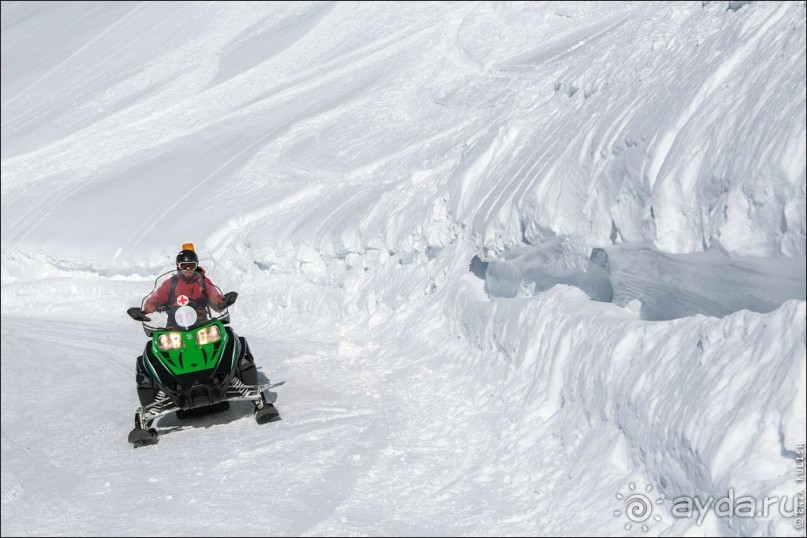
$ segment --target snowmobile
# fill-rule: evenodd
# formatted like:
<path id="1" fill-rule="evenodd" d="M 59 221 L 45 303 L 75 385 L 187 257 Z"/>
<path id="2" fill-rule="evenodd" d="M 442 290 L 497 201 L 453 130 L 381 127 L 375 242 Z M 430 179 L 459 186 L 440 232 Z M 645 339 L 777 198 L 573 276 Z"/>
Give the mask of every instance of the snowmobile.
<path id="1" fill-rule="evenodd" d="M 142 322 L 145 334 L 150 338 L 142 355 L 138 357 L 136 375 L 138 395 L 141 405 L 135 413 L 134 426 L 127 439 L 134 447 L 157 443 L 158 431 L 153 426 L 157 418 L 173 413 L 180 419 L 228 409 L 231 401 L 249 401 L 255 404 L 255 419 L 259 425 L 281 419 L 279 413 L 267 398 L 267 390 L 275 385 L 259 385 L 254 359 L 244 338 L 238 336 L 229 324 L 230 318 L 227 308 L 236 302 L 237 292 L 223 293 L 224 303 L 217 311 L 208 300 L 206 292 L 201 298 L 190 300 L 185 294 L 170 298 L 167 304 L 146 315 L 143 311 L 147 300 L 169 280 L 173 296 L 177 278 L 196 280 L 204 290 L 205 277 L 196 271 L 171 271 L 158 277 L 153 291 L 143 299 L 140 308 L 134 306 L 126 311 L 133 320 Z"/>

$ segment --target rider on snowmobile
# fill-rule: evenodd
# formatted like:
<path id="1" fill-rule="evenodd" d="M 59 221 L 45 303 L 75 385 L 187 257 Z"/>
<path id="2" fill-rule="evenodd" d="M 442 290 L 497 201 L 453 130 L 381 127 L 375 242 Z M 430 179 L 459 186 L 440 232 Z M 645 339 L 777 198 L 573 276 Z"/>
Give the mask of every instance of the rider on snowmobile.
<path id="1" fill-rule="evenodd" d="M 209 319 L 207 306 L 219 311 L 225 308 L 226 300 L 219 290 L 205 275 L 205 270 L 198 265 L 198 258 L 192 243 L 186 243 L 176 257 L 177 273 L 167 280 L 146 299 L 142 309 L 143 314 L 147 314 L 163 308 L 169 313 L 169 320 L 166 326 L 177 326 L 174 314 L 179 306 L 188 305 L 194 307 L 200 320 L 204 321 Z M 148 405 L 154 400 L 155 394 L 152 381 L 143 363 L 143 356 L 137 357 L 136 378 L 138 394 L 142 406 Z M 258 384 L 257 371 L 247 341 L 243 336 L 238 336 L 245 351 L 244 356 L 239 365 L 242 372 L 242 381 L 250 385 Z"/>
<path id="2" fill-rule="evenodd" d="M 198 257 L 194 250 L 192 244 L 185 244 L 176 257 L 177 273 L 165 282 L 147 298 L 142 310 L 144 314 L 149 314 L 162 307 L 167 309 L 170 313 L 178 307 L 188 304 L 196 309 L 199 319 L 208 320 L 208 306 L 218 311 L 224 309 L 225 299 L 216 286 L 205 275 L 205 271 L 199 266 Z"/>

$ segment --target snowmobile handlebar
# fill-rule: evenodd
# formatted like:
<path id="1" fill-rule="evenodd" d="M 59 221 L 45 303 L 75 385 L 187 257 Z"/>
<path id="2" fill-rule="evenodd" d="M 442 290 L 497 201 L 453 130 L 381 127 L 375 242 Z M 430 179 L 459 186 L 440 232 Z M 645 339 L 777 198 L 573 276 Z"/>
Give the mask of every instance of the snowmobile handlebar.
<path id="1" fill-rule="evenodd" d="M 142 312 L 141 308 L 137 307 L 132 307 L 127 310 L 127 314 L 134 320 L 142 322 L 149 322 L 152 320 Z M 224 300 L 223 308 L 227 308 L 236 302 L 238 294 L 234 292 L 229 292 L 224 295 L 225 302 Z M 163 312 L 168 309 L 164 306 L 156 308 L 155 312 Z"/>
<path id="2" fill-rule="evenodd" d="M 147 322 L 152 320 L 144 314 L 139 307 L 132 307 L 127 310 L 127 314 L 133 319 L 137 321 Z"/>
<path id="3" fill-rule="evenodd" d="M 224 295 L 224 308 L 226 308 L 230 306 L 235 303 L 238 295 L 237 292 L 232 291 L 225 294 Z"/>

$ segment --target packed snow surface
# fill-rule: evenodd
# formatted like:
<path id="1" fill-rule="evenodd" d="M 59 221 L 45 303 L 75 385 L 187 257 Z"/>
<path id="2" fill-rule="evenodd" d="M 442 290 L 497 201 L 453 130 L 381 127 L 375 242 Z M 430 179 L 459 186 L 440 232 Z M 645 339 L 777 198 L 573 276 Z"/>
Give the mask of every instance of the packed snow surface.
<path id="1" fill-rule="evenodd" d="M 790 510 L 803 483 L 807 380 L 805 349 L 805 140 L 807 112 L 805 2 L 379 3 L 253 2 L 2 2 L 2 327 L 2 535 L 23 535 L 804 535 L 797 519 L 775 507 L 754 518 L 675 512 L 675 498 L 781 497 Z M 238 291 L 231 326 L 248 340 L 263 378 L 274 382 L 282 421 L 258 426 L 246 401 L 208 417 L 158 419 L 159 444 L 134 450 L 126 440 L 138 402 L 134 381 L 135 358 L 147 343 L 141 327 L 124 313 L 146 295 L 185 242 L 193 242 L 209 277 L 225 291 Z M 627 500 L 640 493 L 652 511 L 640 520 Z"/>

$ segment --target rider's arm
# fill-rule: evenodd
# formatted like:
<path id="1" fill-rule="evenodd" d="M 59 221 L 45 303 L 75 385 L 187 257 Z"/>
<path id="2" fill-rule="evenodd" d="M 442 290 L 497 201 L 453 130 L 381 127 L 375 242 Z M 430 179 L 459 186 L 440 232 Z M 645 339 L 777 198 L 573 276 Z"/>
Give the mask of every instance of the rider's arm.
<path id="1" fill-rule="evenodd" d="M 223 296 L 215 285 L 209 279 L 205 277 L 205 283 L 208 297 L 210 305 L 216 310 L 219 311 L 223 308 L 224 301 L 225 301 Z"/>
<path id="2" fill-rule="evenodd" d="M 147 298 L 142 311 L 146 314 L 154 312 L 157 308 L 167 303 L 170 287 L 170 280 L 167 280 L 155 291 Z"/>

